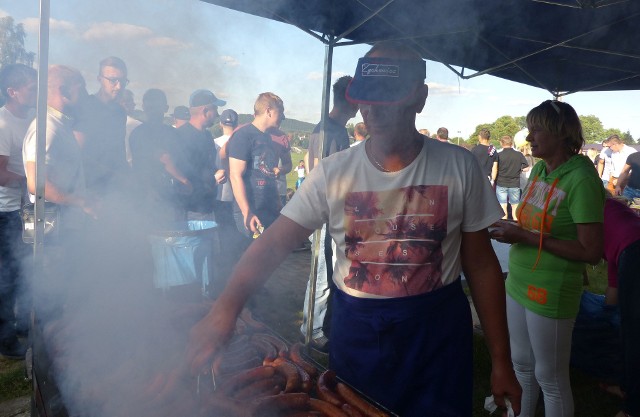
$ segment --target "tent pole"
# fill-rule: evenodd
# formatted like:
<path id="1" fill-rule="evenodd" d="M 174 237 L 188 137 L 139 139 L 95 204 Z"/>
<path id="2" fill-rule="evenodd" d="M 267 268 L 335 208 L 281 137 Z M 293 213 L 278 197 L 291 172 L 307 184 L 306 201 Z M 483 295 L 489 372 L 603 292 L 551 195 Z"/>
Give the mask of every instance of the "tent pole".
<path id="1" fill-rule="evenodd" d="M 40 0 L 40 19 L 38 53 L 38 84 L 36 118 L 36 158 L 35 181 L 36 188 L 34 212 L 35 216 L 34 259 L 34 271 L 36 278 L 42 273 L 44 246 L 44 223 L 45 201 L 44 197 L 45 187 L 45 171 L 47 108 L 48 70 L 49 38 L 50 8 L 50 0 Z"/>
<path id="2" fill-rule="evenodd" d="M 305 344 L 308 347 L 313 336 L 313 321 L 315 306 L 317 276 L 319 251 L 324 249 L 323 242 L 320 241 L 321 235 L 321 230 L 316 230 L 314 234 L 309 281 L 309 290 L 306 315 L 307 319 L 306 325 Z M 336 40 L 335 36 L 329 35 L 325 47 L 324 77 L 322 99 L 322 108 L 320 126 L 318 158 L 322 158 L 324 150 L 325 126 L 325 122 L 329 115 L 329 105 L 331 84 L 332 64 L 334 44 Z"/>

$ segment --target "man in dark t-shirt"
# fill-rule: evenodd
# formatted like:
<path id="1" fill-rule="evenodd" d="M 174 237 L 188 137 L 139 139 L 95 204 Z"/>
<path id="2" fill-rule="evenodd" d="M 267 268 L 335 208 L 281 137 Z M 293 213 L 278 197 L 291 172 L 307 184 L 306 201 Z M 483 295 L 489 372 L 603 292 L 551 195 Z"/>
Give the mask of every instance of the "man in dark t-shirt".
<path id="1" fill-rule="evenodd" d="M 496 148 L 490 144 L 490 131 L 487 129 L 481 129 L 478 135 L 479 143 L 471 149 L 471 153 L 475 155 L 481 167 L 482 171 L 487 177 L 493 186 L 497 177 L 498 171 L 498 153 Z"/>
<path id="2" fill-rule="evenodd" d="M 130 170 L 126 160 L 125 142 L 126 128 L 126 113 L 118 101 L 128 82 L 126 64 L 118 57 L 109 57 L 102 60 L 99 65 L 99 73 L 97 78 L 101 88 L 96 94 L 89 96 L 78 108 L 76 119 L 73 129 L 76 138 L 81 147 L 87 191 L 99 195 L 114 187 L 120 187 L 123 183 L 121 179 L 125 178 Z"/>
<path id="3" fill-rule="evenodd" d="M 625 164 L 619 177 L 618 182 L 615 188 L 616 195 L 621 195 L 631 200 L 635 198 L 640 198 L 640 152 L 634 152 L 628 156 Z"/>
<path id="4" fill-rule="evenodd" d="M 213 208 L 216 198 L 217 184 L 226 180 L 224 170 L 216 168 L 216 150 L 212 135 L 208 130 L 215 122 L 218 117 L 218 106 L 226 105 L 226 102 L 217 98 L 210 90 L 197 90 L 191 95 L 189 103 L 191 117 L 189 122 L 178 128 L 179 144 L 177 154 L 177 167 L 186 177 L 192 185 L 193 191 L 185 200 L 185 205 L 188 220 L 213 220 Z"/>
<path id="5" fill-rule="evenodd" d="M 148 209 L 148 215 L 158 215 L 160 220 L 175 221 L 178 210 L 177 195 L 174 191 L 178 189 L 174 184 L 182 184 L 184 191 L 190 190 L 191 184 L 184 174 L 176 168 L 175 159 L 175 150 L 179 141 L 177 130 L 163 122 L 164 115 L 168 109 L 167 101 L 165 93 L 158 89 L 148 89 L 143 96 L 143 109 L 146 121 L 132 131 L 130 138 L 130 146 L 134 179 L 140 197 L 147 203 L 142 209 Z"/>
<path id="6" fill-rule="evenodd" d="M 497 179 L 496 182 L 496 195 L 500 204 L 505 214 L 503 218 L 508 218 L 508 208 L 507 203 L 511 205 L 512 212 L 512 219 L 517 221 L 517 209 L 520 199 L 520 174 L 523 168 L 527 167 L 528 163 L 523 154 L 513 149 L 513 140 L 511 136 L 506 135 L 500 139 L 500 143 L 503 149 L 500 153 Z"/>
<path id="7" fill-rule="evenodd" d="M 284 106 L 282 100 L 275 94 L 267 92 L 259 95 L 254 106 L 254 121 L 236 130 L 231 137 L 227 145 L 227 151 L 229 158 L 229 170 L 234 198 L 234 218 L 239 232 L 245 236 L 247 246 L 251 242 L 251 238 L 260 234 L 264 228 L 269 227 L 279 215 L 280 205 L 276 182 L 276 178 L 281 171 L 278 167 L 279 155 L 275 144 L 268 133 L 264 133 L 271 128 L 278 128 L 284 117 Z"/>

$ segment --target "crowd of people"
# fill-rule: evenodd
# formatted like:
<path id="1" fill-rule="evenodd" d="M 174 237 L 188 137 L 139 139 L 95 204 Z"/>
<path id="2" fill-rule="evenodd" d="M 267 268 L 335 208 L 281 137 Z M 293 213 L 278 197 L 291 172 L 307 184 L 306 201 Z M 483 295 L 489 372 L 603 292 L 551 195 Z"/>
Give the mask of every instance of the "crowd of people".
<path id="1" fill-rule="evenodd" d="M 218 288 L 211 311 L 191 329 L 186 361 L 195 376 L 230 339 L 243 306 L 288 254 L 310 239 L 319 241 L 317 276 L 308 283 L 304 311 L 309 311 L 309 294 L 315 288 L 313 317 L 304 316 L 300 332 L 314 349 L 329 354 L 329 365 L 340 378 L 401 416 L 472 415 L 472 319 L 460 276 L 463 271 L 492 357 L 491 390 L 497 405 L 523 416 L 533 417 L 542 391 L 546 416 L 573 416 L 574 408 L 569 377 L 572 327 L 579 308 L 585 264 L 608 260 L 610 285 L 620 304 L 625 371 L 621 387 L 625 395 L 620 416 L 640 416 L 638 279 L 640 218 L 612 197 L 640 198 L 640 157 L 616 136 L 608 138 L 597 162 L 581 154 L 584 141 L 578 115 L 569 104 L 547 100 L 527 114 L 527 144 L 518 152 L 510 135 L 499 138 L 501 150 L 491 144 L 491 131 L 482 128 L 472 152 L 449 143 L 447 128 L 438 128 L 435 140 L 415 128 L 416 115 L 422 111 L 428 96 L 425 63 L 412 48 L 397 42 L 381 42 L 360 59 L 354 76 L 341 77 L 333 86 L 333 105 L 328 118 L 318 123 L 311 136 L 308 152 L 296 166 L 296 192 L 286 200 L 286 176 L 293 168 L 288 136 L 278 128 L 286 116 L 283 100 L 271 91 L 257 95 L 252 122 L 241 124 L 234 109 L 217 110 L 227 103 L 205 88 L 192 92 L 186 106 L 174 107 L 172 127 L 164 122 L 169 108 L 164 91 L 152 87 L 142 95 L 143 121 L 134 121 L 125 62 L 115 56 L 103 59 L 98 66 L 99 91 L 89 96 L 83 76 L 74 68 L 57 64 L 49 67 L 44 199 L 58 208 L 60 235 L 74 241 L 88 229 L 98 232 L 112 193 L 135 196 L 151 228 L 164 228 L 178 221 L 214 220 L 230 236 L 223 250 L 235 268 Z M 16 306 L 16 294 L 27 272 L 20 268 L 29 249 L 22 242 L 21 208 L 39 192 L 36 176 L 36 71 L 16 63 L 0 70 L 0 86 L 7 103 L 0 111 L 0 217 L 2 277 L 0 284 L 0 354 L 10 357 L 23 358 L 25 347 L 19 339 L 28 331 L 28 306 Z M 511 244 L 506 283 L 490 239 Z M 360 111 L 364 121 L 355 125 L 352 145 L 345 124 Z M 224 135 L 214 139 L 209 129 L 218 122 Z M 372 66 L 381 69 L 374 78 L 361 68 Z M 67 247 L 62 262 L 71 261 L 75 248 Z M 613 193 L 605 200 L 605 186 Z"/>

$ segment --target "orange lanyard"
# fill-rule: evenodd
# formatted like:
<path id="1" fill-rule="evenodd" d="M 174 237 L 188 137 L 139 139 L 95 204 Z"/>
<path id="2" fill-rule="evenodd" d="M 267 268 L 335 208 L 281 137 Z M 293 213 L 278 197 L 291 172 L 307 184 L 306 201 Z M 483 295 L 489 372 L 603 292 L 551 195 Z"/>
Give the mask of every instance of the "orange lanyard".
<path id="1" fill-rule="evenodd" d="M 536 260 L 532 268 L 532 272 L 535 271 L 541 257 L 542 249 L 543 245 L 544 231 L 544 226 L 549 204 L 554 191 L 559 180 L 557 177 L 553 182 L 550 190 L 545 199 L 540 227 L 539 245 Z M 517 216 L 519 225 L 524 226 L 521 222 L 521 215 L 522 211 L 526 205 L 529 198 L 530 197 L 538 178 L 537 174 L 533 180 L 522 204 L 520 205 Z"/>

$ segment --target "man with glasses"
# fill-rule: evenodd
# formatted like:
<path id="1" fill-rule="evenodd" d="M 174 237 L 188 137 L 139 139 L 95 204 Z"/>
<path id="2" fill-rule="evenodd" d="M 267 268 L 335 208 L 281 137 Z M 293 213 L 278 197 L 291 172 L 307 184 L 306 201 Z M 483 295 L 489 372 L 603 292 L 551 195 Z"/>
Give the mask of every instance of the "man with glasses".
<path id="1" fill-rule="evenodd" d="M 89 96 L 80 106 L 74 128 L 74 133 L 82 149 L 83 162 L 85 167 L 86 184 L 89 192 L 100 194 L 121 184 L 117 179 L 125 177 L 129 169 L 126 159 L 125 145 L 126 125 L 126 113 L 119 103 L 119 99 L 128 83 L 126 65 L 122 59 L 112 56 L 104 59 L 100 62 L 97 80 L 100 86 L 98 92 Z"/>

